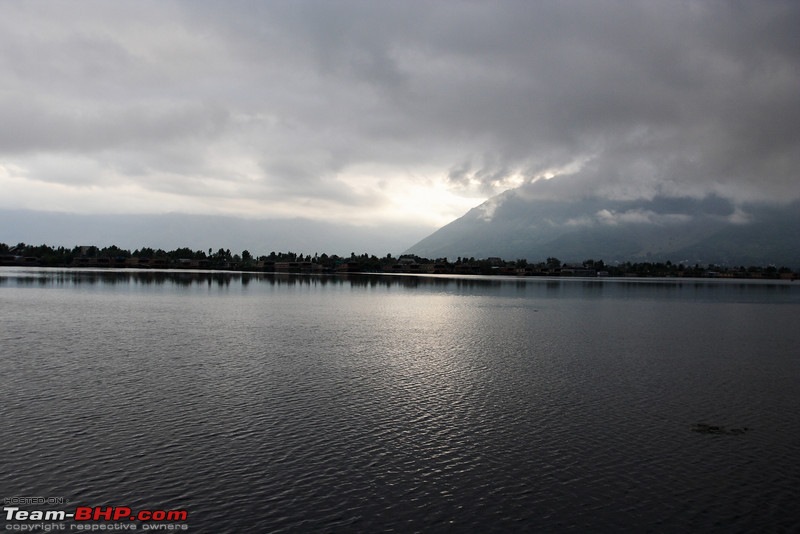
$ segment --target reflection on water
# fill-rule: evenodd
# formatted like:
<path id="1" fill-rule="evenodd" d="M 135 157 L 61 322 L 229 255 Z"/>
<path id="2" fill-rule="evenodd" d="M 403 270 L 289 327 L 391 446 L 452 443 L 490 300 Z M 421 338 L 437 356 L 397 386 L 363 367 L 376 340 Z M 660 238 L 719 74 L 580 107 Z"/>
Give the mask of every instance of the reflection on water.
<path id="1" fill-rule="evenodd" d="M 168 271 L 115 269 L 111 270 L 51 269 L 25 269 L 9 268 L 0 270 L 0 284 L 12 281 L 18 285 L 40 285 L 115 284 L 163 284 L 168 283 L 181 286 L 200 285 L 213 285 L 228 286 L 232 282 L 239 282 L 245 286 L 252 281 L 281 285 L 307 285 L 311 286 L 344 285 L 357 287 L 398 286 L 412 288 L 425 286 L 438 287 L 498 287 L 505 282 L 496 278 L 432 276 L 364 274 L 313 275 L 286 273 L 255 273 L 222 271 L 174 270 Z M 520 287 L 524 286 L 525 282 L 518 282 Z"/>
<path id="2" fill-rule="evenodd" d="M 613 298 L 694 299 L 715 299 L 725 298 L 748 301 L 797 302 L 800 294 L 800 284 L 788 281 L 778 280 L 609 278 L 598 279 L 529 277 L 525 278 L 490 276 L 364 274 L 313 275 L 309 274 L 267 273 L 185 270 L 97 270 L 30 268 L 0 268 L 0 286 L 28 286 L 55 287 L 104 285 L 113 286 L 142 286 L 211 287 L 228 288 L 233 284 L 246 288 L 251 284 L 274 286 L 283 286 L 420 289 L 457 294 L 478 292 L 482 294 L 516 294 L 521 297 L 534 295 L 563 298 Z"/>

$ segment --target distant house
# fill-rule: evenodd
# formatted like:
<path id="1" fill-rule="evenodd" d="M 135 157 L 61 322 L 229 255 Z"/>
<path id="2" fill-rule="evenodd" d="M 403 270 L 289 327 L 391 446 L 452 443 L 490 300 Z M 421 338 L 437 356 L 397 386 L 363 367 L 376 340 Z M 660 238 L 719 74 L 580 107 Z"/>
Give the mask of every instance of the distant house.
<path id="1" fill-rule="evenodd" d="M 0 265 L 4 265 L 8 266 L 15 265 L 23 265 L 32 266 L 40 264 L 40 259 L 36 257 L 13 255 L 2 255 L 0 258 Z"/>
<path id="2" fill-rule="evenodd" d="M 178 268 L 185 269 L 207 269 L 211 267 L 211 262 L 206 259 L 200 259 L 180 258 L 174 262 L 174 266 Z"/>
<path id="3" fill-rule="evenodd" d="M 405 268 L 403 264 L 395 263 L 397 264 L 385 265 L 384 265 L 382 269 L 384 272 L 388 272 L 403 273 Z"/>
<path id="4" fill-rule="evenodd" d="M 150 268 L 150 258 L 130 257 L 132 258 L 127 258 L 125 263 L 127 267 L 136 268 Z"/>
<path id="5" fill-rule="evenodd" d="M 302 261 L 302 262 L 295 261 L 293 262 L 274 262 L 273 267 L 275 272 L 305 273 L 315 272 L 321 270 L 321 266 L 311 262 Z"/>
<path id="6" fill-rule="evenodd" d="M 597 271 L 595 269 L 587 268 L 582 265 L 576 265 L 566 264 L 561 267 L 560 274 L 562 276 L 594 277 L 598 276 L 597 275 Z"/>
<path id="7" fill-rule="evenodd" d="M 357 262 L 346 262 L 338 265 L 336 267 L 337 272 L 361 272 L 363 268 L 361 264 Z"/>
<path id="8" fill-rule="evenodd" d="M 404 258 L 398 263 L 383 267 L 383 272 L 407 273 L 433 272 L 433 264 L 430 264 L 430 271 L 428 271 L 427 265 L 417 263 L 412 259 Z"/>

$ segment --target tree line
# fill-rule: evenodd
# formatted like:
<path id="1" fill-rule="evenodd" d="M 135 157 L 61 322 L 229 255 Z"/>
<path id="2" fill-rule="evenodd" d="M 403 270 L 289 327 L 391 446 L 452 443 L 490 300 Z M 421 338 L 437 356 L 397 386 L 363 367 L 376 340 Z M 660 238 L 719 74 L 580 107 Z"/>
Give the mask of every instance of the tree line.
<path id="1" fill-rule="evenodd" d="M 602 260 L 588 259 L 578 263 L 565 263 L 553 256 L 539 262 L 531 262 L 526 259 L 505 260 L 498 258 L 459 257 L 453 261 L 443 258 L 430 259 L 413 255 L 394 257 L 390 254 L 380 257 L 366 253 L 344 256 L 322 253 L 307 254 L 291 252 L 271 252 L 267 255 L 256 256 L 246 249 L 239 253 L 233 253 L 227 248 L 197 250 L 181 247 L 168 251 L 146 247 L 130 250 L 113 245 L 101 248 L 96 246 L 54 247 L 47 245 L 8 244 L 0 243 L 0 264 L 9 265 L 25 264 L 52 267 L 65 267 L 74 266 L 87 259 L 106 259 L 115 261 L 111 266 L 124 266 L 126 260 L 138 258 L 158 261 L 157 265 L 166 267 L 191 266 L 215 269 L 240 270 L 269 270 L 281 265 L 292 264 L 298 269 L 304 266 L 321 271 L 335 271 L 345 265 L 352 271 L 377 272 L 399 272 L 568 276 L 619 276 L 664 277 L 675 276 L 692 277 L 725 276 L 743 278 L 796 278 L 797 274 L 788 267 L 764 266 L 730 266 L 661 262 L 616 262 L 607 264 Z"/>

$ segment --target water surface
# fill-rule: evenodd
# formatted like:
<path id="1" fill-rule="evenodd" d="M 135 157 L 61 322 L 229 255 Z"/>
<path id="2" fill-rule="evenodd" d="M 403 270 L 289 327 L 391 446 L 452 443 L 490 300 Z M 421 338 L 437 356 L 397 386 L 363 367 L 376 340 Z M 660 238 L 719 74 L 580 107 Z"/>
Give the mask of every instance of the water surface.
<path id="1" fill-rule="evenodd" d="M 0 273 L 0 424 L 0 485 L 4 497 L 27 495 L 63 496 L 78 504 L 189 510 L 189 529 L 196 532 L 491 531 L 791 531 L 800 529 L 800 441 L 798 405 L 800 386 L 800 287 L 797 283 L 718 280 L 511 279 L 468 277 L 256 275 L 200 272 L 100 271 L 1 268 Z M 749 430 L 741 435 L 692 433 L 692 426 L 699 422 Z"/>

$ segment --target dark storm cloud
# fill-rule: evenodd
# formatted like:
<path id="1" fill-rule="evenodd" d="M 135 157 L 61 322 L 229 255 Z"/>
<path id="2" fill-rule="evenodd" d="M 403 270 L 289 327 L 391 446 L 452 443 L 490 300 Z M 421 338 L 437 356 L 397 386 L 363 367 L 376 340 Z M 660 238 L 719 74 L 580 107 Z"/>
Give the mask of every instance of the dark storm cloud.
<path id="1" fill-rule="evenodd" d="M 472 33 L 478 22 L 465 20 L 462 32 L 442 44 L 439 54 L 452 57 L 453 78 L 446 77 L 447 69 L 431 74 L 423 113 L 440 132 L 478 138 L 498 153 L 496 168 L 516 166 L 533 170 L 566 164 L 580 157 L 588 158 L 584 186 L 624 195 L 627 185 L 632 192 L 663 190 L 674 193 L 716 190 L 734 195 L 798 193 L 794 170 L 799 162 L 798 98 L 795 89 L 800 86 L 800 43 L 791 21 L 798 22 L 796 6 L 786 3 L 755 4 L 595 3 L 590 6 L 539 5 L 501 18 L 499 27 Z M 472 177 L 492 176 L 486 169 Z M 503 36 L 493 45 L 487 36 Z"/>
<path id="2" fill-rule="evenodd" d="M 4 3 L 0 9 L 0 72 L 5 82 L 0 94 L 0 163 L 46 181 L 67 180 L 37 164 L 37 157 L 78 157 L 94 161 L 99 172 L 110 169 L 147 189 L 213 191 L 203 181 L 211 178 L 229 185 L 218 194 L 274 202 L 276 196 L 299 201 L 323 197 L 344 208 L 381 202 L 376 183 L 396 183 L 435 173 L 454 190 L 489 195 L 526 179 L 555 175 L 550 190 L 565 195 L 598 194 L 616 198 L 718 195 L 738 200 L 799 198 L 797 170 L 800 165 L 800 4 L 794 1 L 748 2 L 596 2 L 322 2 L 156 2 Z M 359 189 L 348 173 L 359 167 L 380 167 L 384 174 Z M 177 176 L 174 187 L 163 183 L 168 175 Z"/>

